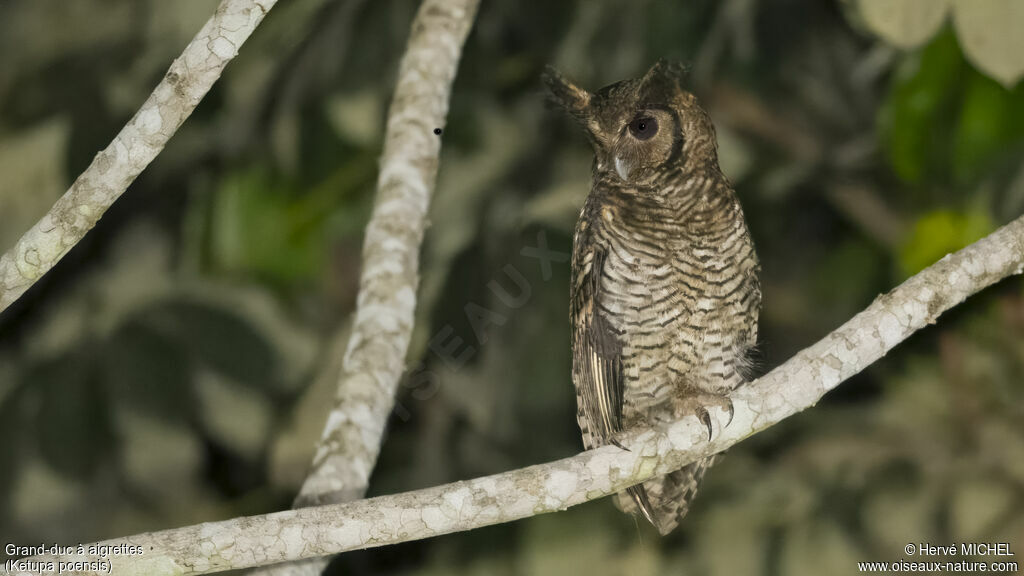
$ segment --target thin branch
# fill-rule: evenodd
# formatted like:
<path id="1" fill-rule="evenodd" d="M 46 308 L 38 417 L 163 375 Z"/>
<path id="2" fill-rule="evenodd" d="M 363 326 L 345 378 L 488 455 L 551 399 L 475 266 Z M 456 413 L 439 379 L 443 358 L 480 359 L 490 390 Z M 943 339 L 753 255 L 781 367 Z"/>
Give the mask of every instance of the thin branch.
<path id="1" fill-rule="evenodd" d="M 474 20 L 479 0 L 424 0 L 412 25 L 409 43 L 399 69 L 397 85 L 389 113 L 374 209 L 364 239 L 361 282 L 355 320 L 345 356 L 334 409 L 330 413 L 310 472 L 296 501 L 296 506 L 342 502 L 363 496 L 377 456 L 387 419 L 393 408 L 394 396 L 401 377 L 414 322 L 419 256 L 430 199 L 435 185 L 441 140 L 433 131 L 444 126 L 449 97 L 464 41 Z"/>
<path id="2" fill-rule="evenodd" d="M 110 558 L 112 574 L 200 574 L 311 557 L 426 538 L 556 511 L 610 494 L 725 449 L 755 433 L 816 404 L 824 394 L 875 361 L 913 333 L 936 320 L 939 315 L 985 287 L 1024 269 L 1024 216 L 957 253 L 948 256 L 874 301 L 871 305 L 831 334 L 732 396 L 736 416 L 728 426 L 720 427 L 725 414 L 718 412 L 717 437 L 707 442 L 705 427 L 694 418 L 686 418 L 662 430 L 643 430 L 623 439 L 630 450 L 607 446 L 562 460 L 477 479 L 402 494 L 211 523 L 107 541 L 103 545 L 141 545 L 142 556 Z M 88 560 L 82 555 L 64 559 Z"/>
<path id="3" fill-rule="evenodd" d="M 0 257 L 0 313 L 16 300 L 59 261 L 93 227 L 112 204 L 160 152 L 220 76 L 227 63 L 237 55 L 239 48 L 278 0 L 223 0 L 213 15 L 170 67 L 165 76 L 139 110 L 114 139 L 94 160 L 43 218 L 21 237 L 15 246 Z"/>
<path id="4" fill-rule="evenodd" d="M 424 0 L 412 22 L 408 45 L 399 67 L 395 91 L 388 116 L 374 211 L 368 224 L 363 247 L 362 274 L 354 325 L 347 347 L 334 404 L 317 447 L 312 467 L 295 501 L 295 508 L 362 499 L 378 455 L 388 417 L 393 409 L 396 390 L 403 373 L 413 326 L 419 271 L 419 254 L 426 224 L 426 216 L 436 180 L 441 142 L 434 130 L 445 125 L 451 91 L 465 39 L 474 22 L 479 0 Z M 329 561 L 326 557 L 269 566 L 254 572 L 252 576 L 312 576 L 321 573 Z"/>

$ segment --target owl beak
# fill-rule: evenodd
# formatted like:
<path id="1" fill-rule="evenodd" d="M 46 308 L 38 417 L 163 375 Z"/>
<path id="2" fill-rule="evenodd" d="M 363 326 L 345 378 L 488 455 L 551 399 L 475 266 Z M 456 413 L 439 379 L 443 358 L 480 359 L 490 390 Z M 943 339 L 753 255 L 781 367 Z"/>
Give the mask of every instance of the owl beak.
<path id="1" fill-rule="evenodd" d="M 620 156 L 616 155 L 614 159 L 614 166 L 616 171 L 620 178 L 624 181 L 628 181 L 629 177 L 629 168 L 627 164 L 622 160 Z"/>

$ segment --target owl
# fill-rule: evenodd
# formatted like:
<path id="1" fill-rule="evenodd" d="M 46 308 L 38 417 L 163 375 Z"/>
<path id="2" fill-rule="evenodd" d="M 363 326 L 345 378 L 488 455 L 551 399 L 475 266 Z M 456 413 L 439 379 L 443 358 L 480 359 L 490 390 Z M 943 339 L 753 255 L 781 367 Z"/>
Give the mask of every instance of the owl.
<path id="1" fill-rule="evenodd" d="M 582 125 L 593 147 L 592 188 L 583 205 L 574 234 L 570 294 L 573 380 L 577 394 L 577 418 L 586 449 L 614 443 L 621 432 L 696 416 L 712 435 L 711 407 L 722 408 L 731 420 L 732 406 L 727 395 L 750 379 L 750 353 L 756 343 L 760 303 L 759 264 L 738 198 L 719 167 L 714 126 L 693 95 L 681 88 L 682 67 L 661 60 L 640 78 L 622 81 L 590 94 L 549 67 L 544 77 L 554 100 Z M 625 512 L 641 514 L 664 535 L 672 531 L 685 514 L 712 459 L 707 458 L 672 473 L 638 484 L 615 496 L 616 504 Z"/>

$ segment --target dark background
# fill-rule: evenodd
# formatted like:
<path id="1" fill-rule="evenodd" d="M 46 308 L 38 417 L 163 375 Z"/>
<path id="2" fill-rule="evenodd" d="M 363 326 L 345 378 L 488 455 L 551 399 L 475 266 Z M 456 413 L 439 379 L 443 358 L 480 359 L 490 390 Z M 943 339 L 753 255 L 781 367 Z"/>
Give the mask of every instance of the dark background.
<path id="1" fill-rule="evenodd" d="M 568 456 L 581 449 L 569 372 L 568 263 L 555 262 L 547 279 L 538 261 L 520 253 L 540 240 L 567 254 L 576 213 L 589 187 L 591 152 L 581 131 L 545 104 L 539 73 L 552 62 L 590 89 L 640 74 L 660 56 L 690 63 L 690 84 L 717 122 L 722 167 L 737 187 L 763 264 L 762 370 L 769 369 L 824 335 L 914 272 L 1024 213 L 1024 87 L 1007 88 L 970 63 L 950 19 L 918 48 L 898 49 L 874 37 L 854 3 L 793 0 L 520 2 L 484 0 L 458 71 L 425 245 L 410 368 L 370 488 L 371 496 L 420 488 Z M 305 473 L 325 418 L 357 289 L 362 232 L 371 208 L 386 111 L 416 1 L 294 0 L 280 2 L 166 149 L 78 246 L 0 318 L 0 542 L 70 544 L 287 508 Z M 601 500 L 556 514 L 425 541 L 344 555 L 333 564 L 336 574 L 802 575 L 856 573 L 856 561 L 901 559 L 906 543 L 1010 542 L 1021 562 L 1024 528 L 1024 285 L 1015 277 L 973 298 L 840 387 L 816 407 L 734 447 L 710 473 L 683 527 L 666 539 Z M 217 4 L 210 0 L 0 0 L 0 250 L 13 245 L 128 120 Z M 506 265 L 527 278 L 531 297 L 511 310 L 487 288 L 492 280 L 512 289 Z M 499 324 L 478 335 L 466 318 L 466 306 L 484 306 Z M 429 351 L 431 337 L 462 339 L 457 361 Z"/>

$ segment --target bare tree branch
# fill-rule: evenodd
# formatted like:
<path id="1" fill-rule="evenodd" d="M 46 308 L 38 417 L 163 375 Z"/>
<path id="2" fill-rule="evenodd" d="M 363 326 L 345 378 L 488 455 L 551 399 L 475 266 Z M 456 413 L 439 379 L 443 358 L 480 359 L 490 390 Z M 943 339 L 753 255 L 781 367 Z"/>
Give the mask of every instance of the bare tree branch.
<path id="1" fill-rule="evenodd" d="M 165 76 L 139 110 L 114 139 L 93 161 L 44 217 L 19 239 L 16 245 L 0 257 L 0 313 L 14 302 L 81 240 L 113 203 L 160 152 L 220 76 L 227 63 L 237 55 L 239 48 L 278 0 L 223 0 L 214 14 L 170 67 Z"/>
<path id="2" fill-rule="evenodd" d="M 389 113 L 375 206 L 364 239 L 361 282 L 355 320 L 346 353 L 335 405 L 327 421 L 311 470 L 295 503 L 299 506 L 346 501 L 363 496 L 378 454 L 384 427 L 393 408 L 394 397 L 404 366 L 414 320 L 420 248 L 426 224 L 426 216 L 437 173 L 441 141 L 433 130 L 443 127 L 448 109 L 448 100 L 464 40 L 472 25 L 479 0 L 424 0 L 413 23 L 408 47 L 401 63 L 395 93 Z"/>
<path id="3" fill-rule="evenodd" d="M 412 22 L 408 45 L 399 67 L 396 88 L 389 112 L 374 209 L 364 239 L 361 282 L 355 320 L 346 352 L 333 409 L 329 415 L 309 473 L 295 501 L 294 508 L 349 501 L 363 497 L 378 456 L 387 420 L 392 410 L 413 329 L 420 252 L 429 204 L 435 186 L 441 142 L 434 130 L 445 125 L 451 90 L 466 37 L 474 22 L 479 0 L 424 0 Z M 312 576 L 321 573 L 330 559 L 325 557 L 267 567 L 252 574 L 262 576 Z"/>
<path id="4" fill-rule="evenodd" d="M 622 439 L 630 450 L 607 446 L 562 460 L 477 479 L 401 494 L 192 526 L 108 541 L 104 545 L 137 545 L 145 552 L 139 557 L 110 557 L 112 574 L 200 574 L 311 557 L 431 537 L 560 510 L 610 494 L 725 449 L 751 435 L 817 403 L 825 393 L 880 358 L 894 346 L 972 294 L 1024 268 L 1024 216 L 953 255 L 949 255 L 889 293 L 878 297 L 871 305 L 831 334 L 732 396 L 735 412 L 732 423 L 723 428 L 721 411 L 715 439 L 707 441 L 705 427 L 694 418 L 686 418 L 662 430 L 644 430 Z M 65 560 L 88 560 L 82 556 L 69 556 Z"/>

